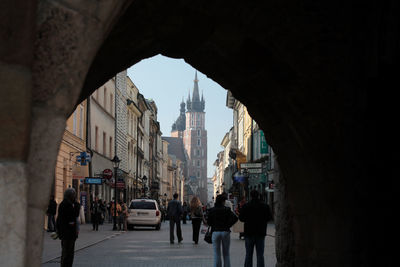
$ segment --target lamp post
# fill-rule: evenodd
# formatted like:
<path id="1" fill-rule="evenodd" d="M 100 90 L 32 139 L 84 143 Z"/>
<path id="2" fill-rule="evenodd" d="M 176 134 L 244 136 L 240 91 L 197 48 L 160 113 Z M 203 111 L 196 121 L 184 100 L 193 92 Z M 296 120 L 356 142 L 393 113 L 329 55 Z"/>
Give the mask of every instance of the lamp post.
<path id="1" fill-rule="evenodd" d="M 120 160 L 117 156 L 113 156 L 115 157 L 111 160 L 113 165 L 114 171 L 114 191 L 115 189 L 114 196 L 114 213 L 113 217 L 114 221 L 113 226 L 113 230 L 117 230 L 116 222 L 117 206 L 117 173 L 119 166 Z"/>

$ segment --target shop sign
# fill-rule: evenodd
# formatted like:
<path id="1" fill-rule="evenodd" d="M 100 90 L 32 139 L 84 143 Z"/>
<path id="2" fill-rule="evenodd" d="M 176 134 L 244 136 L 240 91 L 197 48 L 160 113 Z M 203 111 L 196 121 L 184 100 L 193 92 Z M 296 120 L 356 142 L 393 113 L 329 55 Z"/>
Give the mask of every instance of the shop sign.
<path id="1" fill-rule="evenodd" d="M 260 130 L 260 153 L 263 154 L 267 154 L 268 152 L 268 145 L 265 138 L 264 134 L 262 130 Z"/>
<path id="2" fill-rule="evenodd" d="M 84 179 L 87 175 L 87 167 L 85 166 L 77 165 L 73 165 L 72 170 L 72 179 Z"/>
<path id="3" fill-rule="evenodd" d="M 84 207 L 84 210 L 86 213 L 87 209 L 87 192 L 85 191 L 81 191 L 80 194 L 80 202 L 83 207 Z"/>
<path id="4" fill-rule="evenodd" d="M 246 177 L 242 174 L 237 173 L 234 175 L 234 179 L 237 183 L 238 182 L 242 183 L 246 181 Z"/>
<path id="5" fill-rule="evenodd" d="M 125 187 L 125 182 L 117 182 L 116 185 L 116 188 L 119 189 L 124 189 Z M 115 187 L 115 184 L 113 184 L 114 185 Z"/>
<path id="6" fill-rule="evenodd" d="M 260 168 L 256 168 L 252 169 L 248 169 L 247 172 L 250 174 L 261 174 L 262 173 L 262 169 Z"/>
<path id="7" fill-rule="evenodd" d="M 262 163 L 242 163 L 240 164 L 241 168 L 251 169 L 258 168 L 262 168 Z"/>

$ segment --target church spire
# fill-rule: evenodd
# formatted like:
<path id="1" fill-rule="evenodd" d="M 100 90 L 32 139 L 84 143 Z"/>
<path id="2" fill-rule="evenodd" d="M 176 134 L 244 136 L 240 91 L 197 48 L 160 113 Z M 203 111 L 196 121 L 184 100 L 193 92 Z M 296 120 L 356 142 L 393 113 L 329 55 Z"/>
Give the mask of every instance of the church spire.
<path id="1" fill-rule="evenodd" d="M 193 95 L 193 102 L 198 101 L 200 101 L 199 91 L 198 82 L 197 75 L 197 71 L 196 69 L 194 82 Z"/>

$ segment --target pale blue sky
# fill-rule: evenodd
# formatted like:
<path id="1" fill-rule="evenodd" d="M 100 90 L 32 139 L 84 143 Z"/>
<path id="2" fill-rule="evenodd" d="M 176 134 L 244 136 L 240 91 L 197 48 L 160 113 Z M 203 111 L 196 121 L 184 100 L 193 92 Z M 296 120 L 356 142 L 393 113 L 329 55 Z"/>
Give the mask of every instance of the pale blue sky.
<path id="1" fill-rule="evenodd" d="M 192 95 L 195 73 L 195 69 L 182 59 L 173 59 L 159 55 L 157 56 L 143 60 L 128 69 L 128 75 L 145 98 L 154 100 L 158 108 L 158 118 L 163 136 L 170 136 L 171 127 L 173 123 L 179 115 L 180 103 L 184 97 L 185 104 L 189 93 Z M 233 126 L 233 119 L 232 110 L 226 107 L 226 90 L 202 73 L 198 71 L 198 75 L 200 94 L 204 93 L 206 118 L 205 126 L 208 134 L 208 154 L 207 171 L 208 177 L 213 176 L 215 169 L 213 164 L 216 159 L 218 152 L 222 151 L 221 142 L 225 134 Z"/>

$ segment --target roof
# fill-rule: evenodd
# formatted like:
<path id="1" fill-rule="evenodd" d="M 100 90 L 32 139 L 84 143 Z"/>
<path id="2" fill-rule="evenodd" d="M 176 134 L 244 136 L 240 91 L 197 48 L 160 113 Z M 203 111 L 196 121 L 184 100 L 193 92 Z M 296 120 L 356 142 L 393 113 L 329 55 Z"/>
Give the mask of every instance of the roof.
<path id="1" fill-rule="evenodd" d="M 186 161 L 185 153 L 184 148 L 183 141 L 181 138 L 175 137 L 163 137 L 161 138 L 169 143 L 168 148 L 168 154 L 174 155 L 179 159 L 182 161 Z"/>

